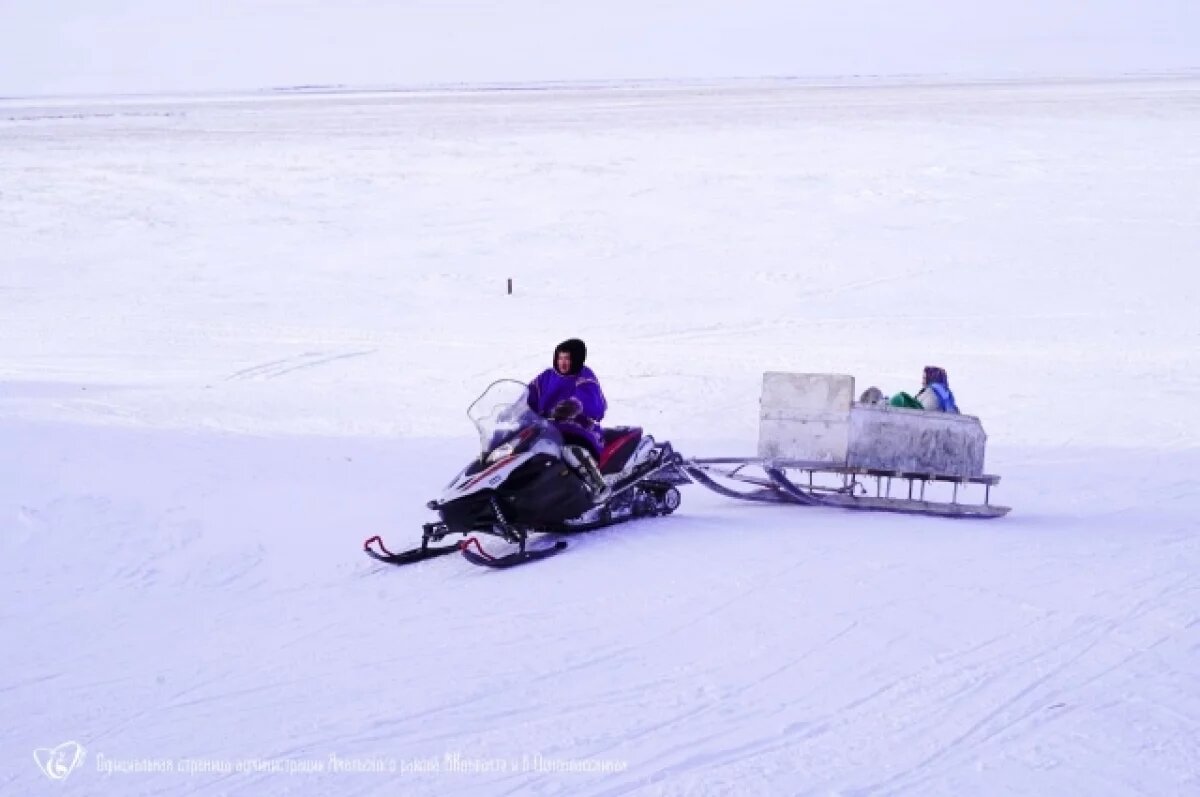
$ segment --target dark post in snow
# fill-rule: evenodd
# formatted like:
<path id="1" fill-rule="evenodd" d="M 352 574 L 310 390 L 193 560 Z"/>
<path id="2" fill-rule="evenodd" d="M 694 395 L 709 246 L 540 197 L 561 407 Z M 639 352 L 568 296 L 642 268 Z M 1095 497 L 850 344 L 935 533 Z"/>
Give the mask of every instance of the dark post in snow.
<path id="1" fill-rule="evenodd" d="M 513 288 L 513 282 L 512 278 L 507 278 L 507 294 L 512 296 Z"/>

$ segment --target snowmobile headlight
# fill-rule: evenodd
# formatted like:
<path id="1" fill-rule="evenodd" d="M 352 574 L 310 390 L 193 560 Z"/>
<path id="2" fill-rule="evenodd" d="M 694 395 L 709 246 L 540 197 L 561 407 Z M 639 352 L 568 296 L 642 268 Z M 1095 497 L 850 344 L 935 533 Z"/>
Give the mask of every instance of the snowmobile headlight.
<path id="1" fill-rule="evenodd" d="M 485 460 L 486 464 L 492 464 L 514 455 L 533 437 L 535 430 L 531 428 L 527 428 L 502 445 L 498 446 L 490 452 Z"/>
<path id="2" fill-rule="evenodd" d="M 493 464 L 511 456 L 514 455 L 518 446 L 515 440 L 497 447 L 489 454 L 486 460 L 486 464 Z"/>

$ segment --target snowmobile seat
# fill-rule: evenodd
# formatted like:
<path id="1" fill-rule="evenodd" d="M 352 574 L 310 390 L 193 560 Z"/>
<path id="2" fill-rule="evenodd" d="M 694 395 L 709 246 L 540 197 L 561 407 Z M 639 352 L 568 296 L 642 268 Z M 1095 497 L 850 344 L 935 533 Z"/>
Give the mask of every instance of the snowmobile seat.
<path id="1" fill-rule="evenodd" d="M 625 466 L 636 449 L 643 436 L 643 430 L 638 427 L 615 427 L 603 429 L 605 445 L 597 461 L 598 466 L 602 474 L 606 475 L 620 472 Z"/>

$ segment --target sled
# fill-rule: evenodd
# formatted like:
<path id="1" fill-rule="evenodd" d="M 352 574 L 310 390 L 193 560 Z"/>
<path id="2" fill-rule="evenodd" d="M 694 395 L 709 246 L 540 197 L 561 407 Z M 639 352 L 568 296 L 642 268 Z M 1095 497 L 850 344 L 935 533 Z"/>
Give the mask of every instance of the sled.
<path id="1" fill-rule="evenodd" d="M 1001 477 L 984 473 L 986 435 L 978 417 L 854 402 L 854 377 L 834 374 L 800 374 L 769 372 L 764 375 L 761 405 L 758 457 L 689 458 L 682 467 L 692 481 L 723 496 L 748 501 L 965 518 L 1000 518 L 1011 509 L 991 503 L 991 494 Z M 967 500 L 982 491 L 982 502 Z"/>

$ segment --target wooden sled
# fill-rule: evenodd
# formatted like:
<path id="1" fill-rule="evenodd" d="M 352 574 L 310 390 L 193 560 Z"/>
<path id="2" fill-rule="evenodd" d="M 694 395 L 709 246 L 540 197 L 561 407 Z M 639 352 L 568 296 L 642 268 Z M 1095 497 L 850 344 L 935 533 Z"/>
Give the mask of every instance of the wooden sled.
<path id="1" fill-rule="evenodd" d="M 963 414 L 926 411 L 855 402 L 854 378 L 846 375 L 767 372 L 762 381 L 758 457 L 690 459 L 682 467 L 693 481 L 724 496 L 742 500 L 952 517 L 993 518 L 1008 514 L 1009 508 L 990 504 L 991 490 L 1001 478 L 983 473 L 987 437 L 978 418 Z M 983 487 L 982 503 L 967 501 L 969 488 Z"/>

